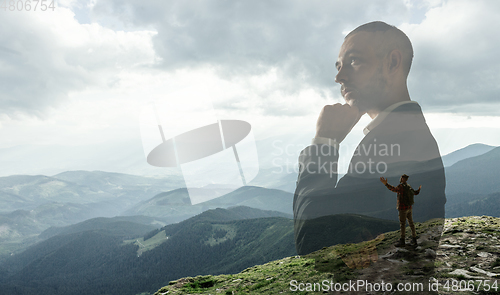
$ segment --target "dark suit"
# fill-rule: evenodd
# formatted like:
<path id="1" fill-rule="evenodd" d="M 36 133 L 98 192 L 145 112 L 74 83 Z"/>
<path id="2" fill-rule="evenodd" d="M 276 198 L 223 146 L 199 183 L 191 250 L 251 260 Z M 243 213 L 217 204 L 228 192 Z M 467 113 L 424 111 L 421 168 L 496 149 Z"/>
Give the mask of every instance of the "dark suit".
<path id="1" fill-rule="evenodd" d="M 445 192 L 445 177 L 443 165 L 437 144 L 426 123 L 419 105 L 415 103 L 407 103 L 396 108 L 366 135 L 360 143 L 351 160 L 347 174 L 337 182 L 337 170 L 338 152 L 334 147 L 327 145 L 312 145 L 304 149 L 299 156 L 299 174 L 293 204 L 296 246 L 298 254 L 305 254 L 337 243 L 356 242 L 373 238 L 377 234 L 385 231 L 398 229 L 398 222 L 394 229 L 385 220 L 397 220 L 396 197 L 378 180 L 382 176 L 387 177 L 390 183 L 398 183 L 401 175 L 407 173 L 410 177 L 408 182 L 415 186 L 422 185 L 422 192 L 415 202 L 413 209 L 415 221 L 424 221 L 434 218 L 444 218 Z M 351 222 L 342 225 L 343 216 L 351 220 L 354 216 L 338 214 L 356 214 L 374 218 L 360 218 L 359 224 L 355 225 Z M 350 236 L 344 227 L 350 225 L 357 227 Z"/>

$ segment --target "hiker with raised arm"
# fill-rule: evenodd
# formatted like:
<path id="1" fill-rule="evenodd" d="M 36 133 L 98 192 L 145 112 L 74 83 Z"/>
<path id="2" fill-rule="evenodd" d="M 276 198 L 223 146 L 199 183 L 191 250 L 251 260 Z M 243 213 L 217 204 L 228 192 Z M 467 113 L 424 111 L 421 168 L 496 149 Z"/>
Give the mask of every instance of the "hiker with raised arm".
<path id="1" fill-rule="evenodd" d="M 414 190 L 407 182 L 409 175 L 403 174 L 400 179 L 400 184 L 395 187 L 389 184 L 388 183 L 386 178 L 380 177 L 380 181 L 390 190 L 397 193 L 397 208 L 399 212 L 400 229 L 401 235 L 400 241 L 395 245 L 398 247 L 405 247 L 405 238 L 406 220 L 408 220 L 409 225 L 411 229 L 412 234 L 412 238 L 411 245 L 417 245 L 417 237 L 412 215 L 412 206 L 414 203 L 414 196 L 419 194 L 422 186 L 420 185 L 418 189 Z"/>

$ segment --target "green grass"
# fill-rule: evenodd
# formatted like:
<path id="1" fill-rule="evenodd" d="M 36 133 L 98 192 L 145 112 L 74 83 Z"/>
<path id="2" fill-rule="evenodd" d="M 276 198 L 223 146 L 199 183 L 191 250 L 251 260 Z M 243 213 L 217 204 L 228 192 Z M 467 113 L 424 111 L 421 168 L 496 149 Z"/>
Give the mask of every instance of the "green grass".
<path id="1" fill-rule="evenodd" d="M 164 242 L 164 241 L 168 240 L 168 238 L 165 233 L 165 231 L 161 231 L 154 236 L 144 241 L 144 238 L 134 239 L 130 240 L 126 240 L 122 243 L 127 244 L 132 244 L 132 243 L 139 246 L 137 253 L 140 256 L 143 252 L 148 251 L 153 249 Z"/>
<path id="2" fill-rule="evenodd" d="M 385 254 L 399 239 L 399 231 L 392 231 L 384 234 L 373 240 L 354 244 L 340 244 L 325 248 L 304 256 L 294 256 L 251 267 L 235 275 L 201 276 L 193 278 L 184 278 L 172 282 L 158 291 L 156 295 L 164 294 L 167 290 L 169 294 L 287 294 L 291 293 L 302 294 L 310 294 L 314 292 L 292 292 L 291 280 L 304 284 L 320 284 L 325 280 L 334 283 L 341 283 L 358 278 L 362 271 L 345 264 L 357 259 L 362 264 L 367 262 L 368 253 Z M 431 275 L 441 281 L 440 294 L 454 294 L 442 289 L 443 282 L 447 280 L 468 280 L 462 275 L 451 275 L 448 268 L 438 271 L 438 267 L 443 266 L 445 262 L 437 261 L 418 260 L 401 267 L 401 273 L 405 276 L 403 281 L 401 276 L 395 275 L 393 283 L 404 282 L 411 280 L 408 276 L 415 276 L 416 282 Z M 422 223 L 416 223 L 417 235 L 424 235 L 429 232 L 434 231 L 433 227 L 442 225 L 444 220 L 433 220 Z M 465 217 L 457 224 L 466 228 L 472 226 L 482 231 L 486 227 L 486 223 Z M 421 242 L 418 252 L 422 253 L 427 248 L 435 249 L 440 239 L 432 238 Z M 452 268 L 463 268 L 469 258 L 465 256 L 455 256 L 448 261 L 453 263 Z M 500 257 L 492 263 L 492 267 L 500 266 Z M 464 236 L 458 231 L 452 234 L 459 239 Z M 463 295 L 472 295 L 472 292 L 459 292 Z M 494 294 L 483 291 L 475 294 Z M 405 260 L 412 261 L 410 256 Z M 476 243 L 483 239 L 476 239 Z"/>
<path id="3" fill-rule="evenodd" d="M 205 240 L 205 244 L 212 246 L 222 243 L 228 240 L 234 239 L 236 235 L 236 226 L 233 224 L 212 224 L 212 231 L 213 233 L 211 237 L 206 241 Z"/>
<path id="4" fill-rule="evenodd" d="M 201 293 L 208 294 L 247 294 L 269 294 L 290 293 L 291 281 L 295 280 L 302 283 L 316 283 L 325 280 L 331 280 L 332 274 L 320 273 L 314 269 L 315 265 L 314 259 L 294 257 L 289 257 L 262 265 L 258 265 L 247 269 L 238 274 L 230 275 L 208 276 L 201 276 L 185 278 L 175 281 L 170 282 L 168 286 L 162 288 L 155 294 L 158 295 L 169 291 L 169 294 L 197 294 Z M 298 291 L 297 294 L 302 294 Z"/>

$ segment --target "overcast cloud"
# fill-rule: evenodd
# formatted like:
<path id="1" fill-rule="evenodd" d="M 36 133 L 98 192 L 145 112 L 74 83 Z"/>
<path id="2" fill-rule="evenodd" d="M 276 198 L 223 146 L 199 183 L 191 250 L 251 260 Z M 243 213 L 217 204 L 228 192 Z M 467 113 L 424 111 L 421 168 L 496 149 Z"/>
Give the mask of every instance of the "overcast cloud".
<path id="1" fill-rule="evenodd" d="M 402 1 L 304 1 L 297 0 L 263 1 L 215 1 L 98 1 L 94 9 L 96 17 L 113 15 L 120 18 L 123 22 L 141 27 L 153 26 L 159 32 L 153 39 L 155 51 L 162 59 L 160 66 L 167 70 L 183 68 L 212 67 L 216 69 L 218 74 L 227 79 L 265 74 L 273 69 L 277 70 L 279 90 L 289 93 L 313 87 L 320 91 L 332 89 L 334 76 L 334 65 L 338 50 L 343 40 L 343 32 L 353 28 L 366 20 L 380 19 L 382 15 L 390 15 L 393 22 L 402 22 L 408 13 L 407 8 Z"/>
<path id="2" fill-rule="evenodd" d="M 74 18 L 74 14 L 64 7 L 58 7 L 55 11 L 38 12 L 12 11 L 2 12 L 2 26 L 0 26 L 0 114 L 12 116 L 19 114 L 25 114 L 43 117 L 47 109 L 57 107 L 66 100 L 71 92 L 81 91 L 93 86 L 110 87 L 116 82 L 119 71 L 130 68 L 152 63 L 154 58 L 154 52 L 152 48 L 151 37 L 154 33 L 149 31 L 123 32 L 116 32 L 96 24 L 79 24 Z"/>
<path id="3" fill-rule="evenodd" d="M 288 94 L 302 90 L 312 88 L 326 96 L 330 94 L 338 98 L 339 87 L 332 81 L 336 72 L 333 66 L 345 33 L 363 23 L 374 20 L 382 20 L 399 27 L 409 35 L 415 48 L 415 59 L 409 81 L 411 94 L 429 111 L 474 114 L 498 114 L 498 108 L 485 108 L 486 104 L 497 103 L 499 91 L 498 85 L 500 62 L 496 57 L 500 47 L 500 40 L 495 32 L 500 25 L 500 2 L 494 1 L 304 1 L 297 0 L 265 1 L 136 1 L 98 1 L 93 10 L 98 19 L 113 15 L 129 26 L 144 27 L 153 27 L 159 32 L 153 39 L 155 51 L 162 60 L 160 66 L 168 71 L 176 69 L 206 67 L 215 68 L 220 76 L 226 79 L 264 74 L 275 68 L 278 79 L 274 91 L 278 90 Z M 411 24 L 415 17 L 414 13 L 423 13 L 421 23 Z"/>
<path id="4" fill-rule="evenodd" d="M 304 115 L 310 111 L 299 103 L 294 104 L 301 107 L 282 108 L 277 104 L 291 94 L 290 101 L 297 100 L 301 92 L 313 90 L 324 98 L 325 103 L 340 102 L 339 85 L 334 83 L 335 70 L 334 63 L 344 35 L 360 24 L 374 20 L 383 20 L 399 27 L 408 34 L 414 44 L 415 58 L 409 80 L 410 94 L 425 107 L 426 111 L 460 113 L 471 115 L 498 115 L 498 97 L 499 93 L 500 43 L 496 31 L 500 24 L 500 1 L 384 1 L 309 1 L 293 0 L 265 1 L 182 0 L 172 1 L 135 0 L 125 1 L 98 1 L 62 1 L 55 12 L 31 14 L 19 12 L 3 13 L 0 31 L 0 92 L 0 113 L 11 115 L 20 112 L 42 116 L 47 108 L 56 107 L 67 98 L 69 93 L 93 87 L 113 87 L 120 79 L 117 74 L 127 68 L 154 66 L 171 73 L 180 70 L 211 69 L 222 79 L 243 85 L 261 101 L 255 105 L 262 113 L 290 116 Z M 238 96 L 216 104 L 229 110 L 245 105 L 237 102 L 245 97 Z M 273 83 L 263 87 L 244 81 L 254 77 L 266 77 L 273 76 Z"/>
<path id="5" fill-rule="evenodd" d="M 498 29 L 500 25 L 500 1 L 472 1 L 456 0 L 446 2 L 441 6 L 435 7 L 427 11 L 425 20 L 420 24 L 409 25 L 404 23 L 400 28 L 407 33 L 413 42 L 415 57 L 409 80 L 412 97 L 430 107 L 431 110 L 443 112 L 461 112 L 466 114 L 483 115 L 499 115 L 500 83 L 500 60 L 497 55 L 500 50 L 500 38 L 498 38 Z"/>

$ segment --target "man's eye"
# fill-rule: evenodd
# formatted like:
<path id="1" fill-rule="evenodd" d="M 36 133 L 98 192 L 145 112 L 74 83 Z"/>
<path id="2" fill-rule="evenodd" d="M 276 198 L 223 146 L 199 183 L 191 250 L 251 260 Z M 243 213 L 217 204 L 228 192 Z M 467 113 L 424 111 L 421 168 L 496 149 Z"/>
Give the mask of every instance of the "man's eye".
<path id="1" fill-rule="evenodd" d="M 358 64 L 359 63 L 359 59 L 355 58 L 351 58 L 351 65 L 354 64 Z"/>

